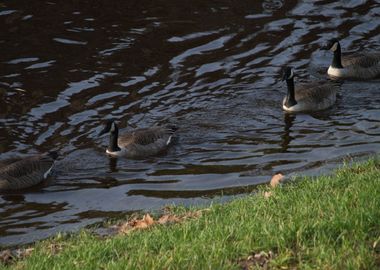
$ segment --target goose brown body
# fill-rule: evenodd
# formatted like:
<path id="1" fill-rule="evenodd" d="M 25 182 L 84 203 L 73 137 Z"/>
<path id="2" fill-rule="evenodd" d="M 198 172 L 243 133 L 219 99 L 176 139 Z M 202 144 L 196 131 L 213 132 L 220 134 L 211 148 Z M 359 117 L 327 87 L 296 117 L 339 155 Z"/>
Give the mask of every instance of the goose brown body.
<path id="1" fill-rule="evenodd" d="M 105 127 L 100 134 L 110 132 L 109 143 L 106 151 L 109 155 L 116 156 L 122 156 L 130 158 L 141 158 L 158 154 L 166 150 L 171 143 L 175 132 L 177 128 L 173 126 L 156 126 L 149 128 L 136 129 L 136 130 L 119 135 L 119 131 L 117 126 L 113 120 L 107 122 Z"/>
<path id="2" fill-rule="evenodd" d="M 342 62 L 343 68 L 335 68 L 330 66 L 327 73 L 331 76 L 339 78 L 356 79 L 360 80 L 380 78 L 380 53 L 376 54 L 368 54 L 362 53 L 360 54 L 342 56 Z"/>
<path id="3" fill-rule="evenodd" d="M 294 73 L 291 67 L 286 67 L 283 76 L 283 80 L 286 80 L 287 86 L 287 94 L 284 98 L 282 104 L 283 109 L 290 112 L 317 111 L 326 109 L 330 107 L 335 103 L 338 87 L 330 82 L 322 81 L 318 81 L 307 83 L 299 84 L 295 87 L 294 80 Z"/>
<path id="4" fill-rule="evenodd" d="M 25 158 L 14 158 L 0 161 L 0 190 L 15 190 L 27 188 L 35 185 L 41 182 L 46 179 L 50 172 L 54 164 L 56 156 L 54 156 L 49 153 L 43 154 Z"/>
<path id="5" fill-rule="evenodd" d="M 295 97 L 297 104 L 288 108 L 285 104 L 286 97 L 283 100 L 283 109 L 287 111 L 297 112 L 298 111 L 314 111 L 323 110 L 330 107 L 335 103 L 336 99 L 336 95 L 338 87 L 330 83 L 322 82 L 314 82 L 310 83 L 306 83 L 300 84 L 295 86 Z"/>
<path id="6" fill-rule="evenodd" d="M 173 128 L 167 127 L 152 127 L 150 128 L 138 129 L 132 132 L 126 133 L 122 135 L 118 138 L 118 144 L 121 149 L 121 155 L 133 158 L 137 158 L 142 157 L 156 155 L 165 150 L 169 145 L 171 143 L 172 137 L 175 131 Z M 113 153 L 107 152 L 111 155 Z"/>
<path id="7" fill-rule="evenodd" d="M 328 74 L 333 77 L 347 79 L 355 79 L 360 80 L 380 78 L 380 52 L 367 52 L 348 54 L 343 55 L 341 52 L 341 47 L 339 41 L 336 39 L 332 39 L 327 48 L 334 52 L 333 60 L 327 71 Z"/>

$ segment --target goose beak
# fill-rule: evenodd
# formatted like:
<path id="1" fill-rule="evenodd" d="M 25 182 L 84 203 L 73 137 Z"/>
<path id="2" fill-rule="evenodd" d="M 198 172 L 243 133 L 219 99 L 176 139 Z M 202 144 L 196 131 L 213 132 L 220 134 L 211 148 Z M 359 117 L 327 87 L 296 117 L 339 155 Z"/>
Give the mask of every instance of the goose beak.
<path id="1" fill-rule="evenodd" d="M 281 81 L 285 81 L 287 78 L 286 73 L 284 73 L 282 78 Z"/>
<path id="2" fill-rule="evenodd" d="M 328 42 L 324 44 L 321 48 L 323 50 L 329 50 L 333 51 L 333 44 L 334 46 L 337 42 L 328 41 Z"/>

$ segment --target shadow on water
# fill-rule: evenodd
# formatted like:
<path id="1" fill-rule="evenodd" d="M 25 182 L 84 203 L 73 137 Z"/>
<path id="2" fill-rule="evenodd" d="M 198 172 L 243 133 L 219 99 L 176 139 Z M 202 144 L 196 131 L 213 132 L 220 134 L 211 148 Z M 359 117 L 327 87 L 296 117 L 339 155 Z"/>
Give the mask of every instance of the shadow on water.
<path id="1" fill-rule="evenodd" d="M 317 79 L 326 80 L 325 71 L 331 60 L 331 53 L 320 49 L 331 37 L 340 37 L 343 51 L 379 50 L 380 4 L 376 1 L 232 1 L 219 0 L 212 3 L 202 2 L 144 1 L 86 1 L 79 3 L 46 1 L 9 1 L 0 4 L 0 50 L 0 147 L 1 159 L 57 149 L 61 154 L 54 177 L 50 182 L 29 190 L 0 194 L 0 245 L 20 244 L 44 238 L 59 231 L 75 230 L 86 225 L 131 211 L 156 209 L 168 204 L 208 204 L 216 195 L 225 198 L 250 192 L 276 172 L 291 174 L 320 174 L 338 166 L 342 160 L 365 157 L 378 152 L 380 144 L 380 108 L 379 81 L 356 82 L 348 81 L 339 82 L 340 90 L 336 106 L 323 112 L 293 115 L 284 113 L 280 105 L 287 88 L 279 78 L 284 66 L 293 66 L 296 71 L 296 83 Z M 108 139 L 98 135 L 104 121 L 110 118 L 117 120 L 122 131 L 159 124 L 173 123 L 180 127 L 178 143 L 163 155 L 142 160 L 110 159 L 104 152 Z"/>

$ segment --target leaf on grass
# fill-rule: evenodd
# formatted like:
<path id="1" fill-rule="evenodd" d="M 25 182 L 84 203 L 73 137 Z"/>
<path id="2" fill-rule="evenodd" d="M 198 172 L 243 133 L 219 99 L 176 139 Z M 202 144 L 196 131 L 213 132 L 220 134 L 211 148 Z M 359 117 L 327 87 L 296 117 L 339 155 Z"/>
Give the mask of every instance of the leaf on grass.
<path id="1" fill-rule="evenodd" d="M 1 251 L 0 252 L 0 262 L 4 264 L 9 264 L 16 260 L 25 258 L 26 257 L 30 255 L 34 249 L 35 248 L 20 248 L 18 249 L 8 249 Z"/>
<path id="2" fill-rule="evenodd" d="M 281 182 L 283 182 L 285 178 L 284 175 L 283 176 L 280 172 L 279 174 L 275 174 L 270 181 L 270 186 L 274 188 L 274 187 L 278 186 Z"/>
<path id="3" fill-rule="evenodd" d="M 120 225 L 113 226 L 113 228 L 114 228 L 120 233 L 126 234 L 134 230 L 141 229 L 145 229 L 155 224 L 156 222 L 149 214 L 145 214 L 142 219 L 139 219 L 135 218 L 131 220 Z"/>
<path id="4" fill-rule="evenodd" d="M 14 256 L 13 258 L 12 253 L 10 249 L 6 249 L 8 250 L 4 250 L 0 252 L 0 261 L 4 264 L 8 264 L 14 260 Z"/>
<path id="5" fill-rule="evenodd" d="M 63 245 L 58 243 L 51 243 L 49 246 L 49 250 L 52 255 L 56 255 L 57 254 L 61 251 L 63 250 Z"/>
<path id="6" fill-rule="evenodd" d="M 31 255 L 31 254 L 34 249 L 35 248 L 30 247 L 32 248 L 28 248 L 16 249 L 15 251 L 18 258 L 23 258 L 28 256 Z"/>
<path id="7" fill-rule="evenodd" d="M 148 214 L 147 214 L 145 215 L 144 215 L 143 219 L 145 223 L 149 226 L 154 224 L 155 222 L 152 217 Z"/>
<path id="8" fill-rule="evenodd" d="M 376 248 L 380 240 L 380 236 L 376 241 L 374 241 L 373 245 L 373 249 L 377 249 Z"/>
<path id="9" fill-rule="evenodd" d="M 268 199 L 268 198 L 272 196 L 274 194 L 270 191 L 265 191 L 264 194 L 264 198 Z"/>
<path id="10" fill-rule="evenodd" d="M 204 209 L 193 212 L 188 212 L 187 217 L 192 218 L 198 218 L 203 215 L 201 214 L 204 212 L 210 211 L 209 207 Z"/>
<path id="11" fill-rule="evenodd" d="M 160 217 L 157 222 L 160 224 L 172 223 L 176 223 L 184 221 L 191 218 L 199 218 L 202 214 L 203 212 L 211 210 L 209 209 L 203 209 L 196 211 L 188 212 L 185 214 L 181 216 L 169 214 L 166 214 Z"/>
<path id="12" fill-rule="evenodd" d="M 129 221 L 123 223 L 119 225 L 112 226 L 111 228 L 122 234 L 126 234 L 134 230 L 141 229 L 146 229 L 154 225 L 159 224 L 163 225 L 173 223 L 178 223 L 191 218 L 197 218 L 201 216 L 203 211 L 207 211 L 210 209 L 197 210 L 199 211 L 188 212 L 182 216 L 170 214 L 166 214 L 162 216 L 157 220 L 155 220 L 148 214 L 144 215 L 142 219 L 135 218 Z"/>
<path id="13" fill-rule="evenodd" d="M 273 260 L 274 255 L 272 251 L 266 252 L 262 251 L 258 253 L 254 253 L 251 255 L 246 259 L 241 259 L 238 261 L 240 266 L 244 269 L 258 269 L 256 268 L 265 269 L 269 269 L 269 263 L 272 258 Z"/>
<path id="14" fill-rule="evenodd" d="M 136 222 L 132 228 L 133 229 L 144 229 L 149 227 L 149 226 L 144 220 L 140 220 Z"/>
<path id="15" fill-rule="evenodd" d="M 176 223 L 180 221 L 180 218 L 174 215 L 165 215 L 161 216 L 158 220 L 158 223 L 162 225 L 162 224 L 171 223 Z"/>
<path id="16" fill-rule="evenodd" d="M 148 214 L 145 214 L 142 219 L 135 219 L 131 221 L 129 225 L 133 228 L 137 229 L 142 228 L 146 228 L 154 224 L 154 221 L 152 217 Z"/>

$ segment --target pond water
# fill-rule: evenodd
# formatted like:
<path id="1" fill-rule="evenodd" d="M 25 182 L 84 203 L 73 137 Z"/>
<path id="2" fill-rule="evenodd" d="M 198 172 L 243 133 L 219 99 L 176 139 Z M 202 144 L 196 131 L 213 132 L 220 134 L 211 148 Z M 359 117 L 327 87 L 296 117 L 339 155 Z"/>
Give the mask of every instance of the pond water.
<path id="1" fill-rule="evenodd" d="M 281 71 L 287 64 L 295 68 L 297 82 L 321 79 L 328 80 L 325 73 L 333 56 L 320 48 L 332 37 L 340 38 L 343 51 L 380 50 L 380 1 L 287 1 L 277 0 L 255 1 L 146 1 L 32 1 L 0 1 L 0 158 L 57 150 L 60 154 L 55 178 L 41 186 L 21 192 L 0 193 L 0 245 L 20 244 L 47 237 L 59 231 L 75 230 L 89 224 L 132 211 L 158 209 L 167 204 L 191 204 L 207 203 L 214 198 L 248 193 L 275 173 L 294 174 L 323 174 L 347 160 L 367 157 L 380 151 L 380 80 L 362 82 L 346 81 L 341 83 L 337 104 L 332 108 L 319 113 L 290 115 L 282 112 L 281 103 L 287 87 L 281 80 Z M 122 130 L 167 123 L 179 125 L 179 141 L 167 154 L 142 160 L 110 159 L 104 153 L 108 141 L 107 137 L 98 137 L 105 119 L 116 118 Z"/>

